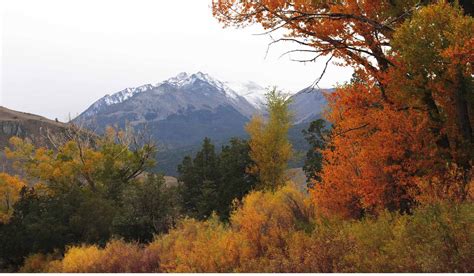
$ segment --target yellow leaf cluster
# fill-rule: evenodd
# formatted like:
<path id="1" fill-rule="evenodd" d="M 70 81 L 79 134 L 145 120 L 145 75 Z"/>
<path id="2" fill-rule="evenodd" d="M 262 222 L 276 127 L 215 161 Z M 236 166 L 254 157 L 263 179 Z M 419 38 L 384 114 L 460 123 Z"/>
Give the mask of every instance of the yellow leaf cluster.
<path id="1" fill-rule="evenodd" d="M 4 223 L 8 222 L 10 218 L 13 213 L 13 206 L 19 198 L 20 192 L 23 187 L 25 187 L 25 183 L 21 181 L 19 177 L 9 175 L 5 173 L 0 173 L 0 223 Z"/>

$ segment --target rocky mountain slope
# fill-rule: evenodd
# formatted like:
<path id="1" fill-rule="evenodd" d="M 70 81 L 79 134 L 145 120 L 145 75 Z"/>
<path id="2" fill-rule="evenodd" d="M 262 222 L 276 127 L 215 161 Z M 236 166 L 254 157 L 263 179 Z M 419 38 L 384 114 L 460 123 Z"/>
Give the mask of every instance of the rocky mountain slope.
<path id="1" fill-rule="evenodd" d="M 198 143 L 206 136 L 216 139 L 224 139 L 231 136 L 239 136 L 243 134 L 243 126 L 257 109 L 244 98 L 222 82 L 212 78 L 206 74 L 199 72 L 191 75 L 183 73 L 155 85 L 147 85 L 136 88 L 130 88 L 111 95 L 107 95 L 96 102 L 73 121 L 83 124 L 100 132 L 108 125 L 114 125 L 123 128 L 127 123 L 138 129 L 146 128 L 152 135 L 165 148 L 174 148 Z"/>
<path id="2" fill-rule="evenodd" d="M 220 81 L 202 72 L 193 74 L 181 73 L 176 76 L 155 85 L 149 84 L 134 88 L 128 88 L 113 94 L 105 96 L 94 103 L 73 121 L 101 132 L 109 125 L 123 127 L 127 124 L 139 129 L 146 128 L 163 148 L 169 149 L 192 145 L 200 142 L 206 136 L 214 140 L 222 140 L 234 136 L 240 136 L 245 135 L 244 126 L 255 113 L 264 113 L 265 106 L 264 101 L 266 90 L 261 86 L 253 82 L 240 83 Z M 310 93 L 306 90 L 295 94 L 290 108 L 294 111 L 294 119 L 296 124 L 308 121 L 318 115 L 325 104 L 325 100 L 320 93 Z"/>
<path id="3" fill-rule="evenodd" d="M 302 123 L 306 123 L 310 122 L 319 117 L 324 110 L 327 105 L 327 102 L 324 96 L 324 93 L 330 93 L 334 89 L 316 89 L 308 88 L 302 90 L 291 96 L 290 110 L 292 111 L 294 118 L 294 124 L 297 125 Z"/>

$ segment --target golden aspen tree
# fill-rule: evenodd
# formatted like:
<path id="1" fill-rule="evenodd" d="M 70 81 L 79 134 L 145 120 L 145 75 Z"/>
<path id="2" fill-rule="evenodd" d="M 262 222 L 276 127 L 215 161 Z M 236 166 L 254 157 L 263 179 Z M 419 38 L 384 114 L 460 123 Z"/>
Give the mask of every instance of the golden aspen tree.
<path id="1" fill-rule="evenodd" d="M 247 124 L 246 129 L 250 136 L 250 157 L 256 163 L 248 169 L 253 174 L 258 175 L 260 189 L 275 189 L 285 184 L 287 164 L 292 155 L 292 147 L 288 139 L 288 131 L 291 125 L 291 116 L 288 107 L 290 101 L 286 96 L 274 89 L 267 94 L 269 118 L 266 122 L 261 116 L 256 116 Z"/>
<path id="2" fill-rule="evenodd" d="M 23 182 L 17 177 L 4 173 L 0 173 L 0 223 L 7 223 L 13 213 L 13 206 L 18 199 L 20 194 L 21 189 L 25 186 L 25 183 Z"/>

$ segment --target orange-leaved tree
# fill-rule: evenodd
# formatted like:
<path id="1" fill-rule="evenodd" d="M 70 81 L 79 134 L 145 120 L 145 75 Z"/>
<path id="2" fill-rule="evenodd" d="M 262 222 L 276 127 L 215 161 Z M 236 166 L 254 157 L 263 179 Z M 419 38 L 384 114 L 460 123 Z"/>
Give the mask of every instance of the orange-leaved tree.
<path id="1" fill-rule="evenodd" d="M 375 213 L 384 208 L 409 211 L 410 204 L 435 198 L 462 200 L 468 199 L 472 182 L 473 138 L 472 134 L 473 116 L 472 78 L 473 40 L 472 32 L 473 20 L 471 16 L 465 16 L 457 4 L 444 1 L 419 1 L 349 0 L 345 1 L 283 0 L 246 1 L 226 0 L 213 0 L 214 15 L 224 24 L 241 26 L 258 23 L 269 32 L 283 31 L 284 37 L 276 41 L 289 41 L 305 47 L 296 50 L 314 54 L 313 62 L 322 56 L 337 57 L 344 65 L 354 67 L 356 77 L 352 83 L 338 89 L 330 98 L 330 110 L 327 117 L 335 130 L 331 144 L 324 151 L 325 157 L 321 180 L 315 187 L 314 195 L 323 210 L 339 213 L 344 216 L 357 217 L 364 213 Z"/>
<path id="2" fill-rule="evenodd" d="M 472 40 L 473 18 L 462 15 L 461 10 L 446 3 L 442 2 L 421 8 L 395 31 L 390 59 L 395 66 L 384 72 L 382 81 L 385 85 L 386 101 L 378 96 L 379 86 L 367 79 L 363 79 L 341 88 L 330 97 L 330 111 L 327 117 L 335 128 L 330 147 L 324 151 L 325 161 L 320 183 L 313 193 L 323 210 L 335 212 L 347 217 L 359 217 L 365 213 L 377 213 L 382 209 L 409 211 L 412 203 L 446 199 L 460 201 L 469 199 L 472 182 L 472 107 L 473 103 L 472 90 Z"/>
<path id="3" fill-rule="evenodd" d="M 369 76 L 376 79 L 381 85 L 381 73 L 387 70 L 392 63 L 387 53 L 395 30 L 409 15 L 421 5 L 431 1 L 407 0 L 403 1 L 373 0 L 320 1 L 316 0 L 273 0 L 251 1 L 227 0 L 213 0 L 213 13 L 216 18 L 226 25 L 245 26 L 249 24 L 258 23 L 268 32 L 281 31 L 284 35 L 274 42 L 288 42 L 296 44 L 296 48 L 290 52 L 314 53 L 312 57 L 304 61 L 316 61 L 319 57 L 329 56 L 342 60 L 343 64 L 355 68 L 359 75 Z"/>
<path id="4" fill-rule="evenodd" d="M 319 181 L 315 182 L 315 187 L 312 192 L 321 210 L 327 213 L 338 214 L 344 217 L 360 217 L 365 214 L 376 214 L 383 209 L 408 211 L 414 200 L 414 195 L 418 194 L 417 181 L 435 167 L 440 160 L 436 156 L 437 152 L 432 135 L 427 127 L 428 121 L 424 113 L 420 111 L 411 109 L 400 111 L 396 106 L 381 103 L 376 93 L 371 92 L 375 87 L 365 84 L 358 83 L 339 88 L 328 96 L 330 108 L 327 118 L 333 125 L 330 144 L 323 150 L 324 161 Z"/>

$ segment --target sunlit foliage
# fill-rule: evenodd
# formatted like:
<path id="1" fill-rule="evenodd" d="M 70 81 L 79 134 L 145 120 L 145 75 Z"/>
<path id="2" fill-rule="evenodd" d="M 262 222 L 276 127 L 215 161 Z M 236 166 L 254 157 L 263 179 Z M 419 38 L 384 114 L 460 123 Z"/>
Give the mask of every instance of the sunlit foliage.
<path id="1" fill-rule="evenodd" d="M 465 14 L 455 1 L 352 1 L 253 1 L 213 0 L 214 16 L 225 25 L 244 26 L 251 24 L 260 24 L 267 32 L 283 33 L 283 37 L 275 42 L 289 42 L 297 46 L 289 52 L 309 53 L 313 56 L 303 61 L 316 61 L 325 56 L 338 58 L 337 64 L 348 65 L 354 69 L 356 78 L 351 82 L 338 88 L 334 94 L 329 96 L 330 110 L 326 117 L 334 130 L 330 141 L 323 153 L 323 168 L 316 168 L 312 176 L 315 180 L 313 195 L 322 212 L 355 218 L 378 213 L 386 209 L 408 213 L 415 204 L 445 199 L 460 201 L 471 200 L 472 170 L 474 152 L 473 123 L 474 99 L 472 95 L 473 29 L 473 18 Z"/>
<path id="2" fill-rule="evenodd" d="M 474 241 L 474 208 L 472 204 L 453 205 L 448 203 L 438 204 L 416 209 L 413 215 L 402 215 L 386 212 L 382 213 L 377 219 L 369 218 L 359 221 L 347 221 L 315 216 L 312 204 L 303 194 L 289 185 L 272 192 L 254 192 L 245 197 L 241 205 L 231 216 L 229 225 L 223 224 L 215 216 L 207 221 L 185 220 L 169 233 L 158 237 L 151 243 L 143 247 L 116 241 L 111 242 L 103 249 L 92 246 L 71 247 L 66 253 L 64 259 L 52 262 L 42 267 L 53 268 L 58 272 L 134 272 L 142 271 L 153 272 L 455 272 L 468 272 L 474 269 L 472 262 Z M 39 256 L 33 256 L 26 263 L 30 265 Z"/>
<path id="3" fill-rule="evenodd" d="M 18 177 L 14 177 L 9 175 L 5 173 L 0 173 L 0 223 L 7 223 L 13 213 L 13 207 L 16 202 L 19 198 L 21 189 L 25 187 L 25 183 L 21 181 Z"/>
<path id="4" fill-rule="evenodd" d="M 176 188 L 165 187 L 163 176 L 150 173 L 154 162 L 155 147 L 151 144 L 138 142 L 137 137 L 126 131 L 116 131 L 110 128 L 104 137 L 96 137 L 81 131 L 69 132 L 70 135 L 51 139 L 54 149 L 38 148 L 27 141 L 17 138 L 11 138 L 11 147 L 5 151 L 30 184 L 26 187 L 19 179 L 1 174 L 0 191 L 6 195 L 2 199 L 8 200 L 5 210 L 8 219 L 5 224 L 0 224 L 0 266 L 12 269 L 21 264 L 26 256 L 37 253 L 62 252 L 68 245 L 85 243 L 90 244 L 95 243 L 103 245 L 113 236 L 143 242 L 150 241 L 156 233 L 166 232 L 175 222 L 175 218 L 179 216 L 177 209 Z"/>

